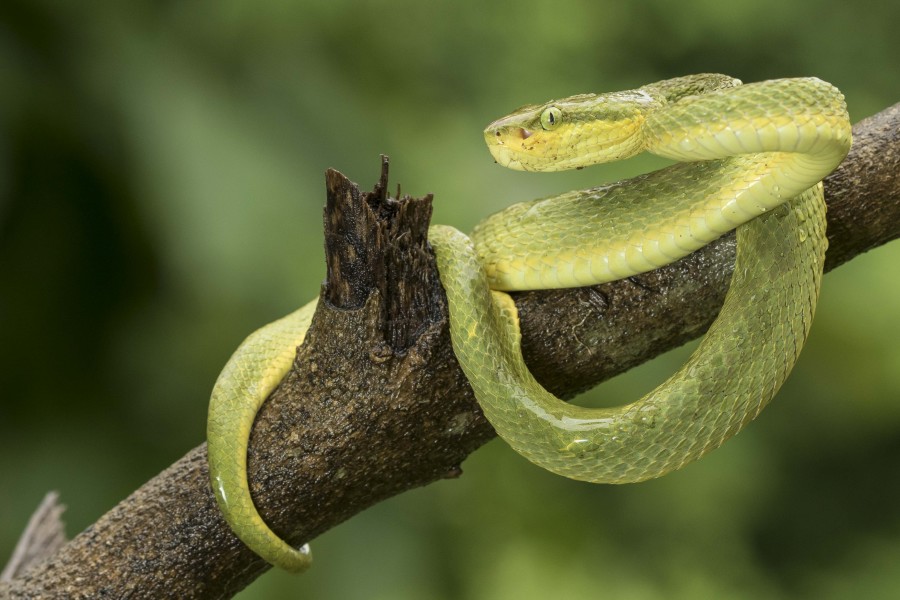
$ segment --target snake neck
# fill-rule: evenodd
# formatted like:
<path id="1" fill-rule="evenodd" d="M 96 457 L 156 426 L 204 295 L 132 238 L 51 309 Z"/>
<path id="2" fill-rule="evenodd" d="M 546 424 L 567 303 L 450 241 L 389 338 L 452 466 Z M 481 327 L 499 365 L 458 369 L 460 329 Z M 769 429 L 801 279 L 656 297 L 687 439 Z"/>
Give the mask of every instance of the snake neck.
<path id="1" fill-rule="evenodd" d="M 729 88 L 723 88 L 702 94 L 689 96 L 646 114 L 642 131 L 645 149 L 654 154 L 678 161 L 704 161 L 749 154 L 776 152 L 807 155 L 807 165 L 818 164 L 819 173 L 808 173 L 808 178 L 817 181 L 826 175 L 845 157 L 851 145 L 851 131 L 845 101 L 839 90 L 830 84 L 815 78 L 773 80 Z"/>
<path id="2" fill-rule="evenodd" d="M 710 93 L 686 97 L 647 116 L 643 132 L 647 150 L 660 156 L 680 161 L 728 160 L 754 176 L 723 182 L 723 189 L 711 195 L 704 208 L 709 216 L 711 233 L 716 237 L 736 226 L 780 205 L 816 184 L 837 166 L 849 151 L 851 140 L 849 118 L 842 94 L 832 85 L 814 78 L 775 80 L 716 90 Z"/>

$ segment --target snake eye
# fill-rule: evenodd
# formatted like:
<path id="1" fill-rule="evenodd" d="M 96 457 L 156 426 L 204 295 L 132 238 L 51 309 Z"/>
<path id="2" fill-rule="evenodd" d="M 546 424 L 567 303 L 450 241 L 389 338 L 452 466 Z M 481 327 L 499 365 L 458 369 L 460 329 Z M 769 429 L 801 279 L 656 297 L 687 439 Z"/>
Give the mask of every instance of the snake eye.
<path id="1" fill-rule="evenodd" d="M 540 120 L 541 126 L 546 130 L 551 130 L 558 126 L 562 119 L 562 112 L 557 106 L 550 106 L 541 113 Z"/>

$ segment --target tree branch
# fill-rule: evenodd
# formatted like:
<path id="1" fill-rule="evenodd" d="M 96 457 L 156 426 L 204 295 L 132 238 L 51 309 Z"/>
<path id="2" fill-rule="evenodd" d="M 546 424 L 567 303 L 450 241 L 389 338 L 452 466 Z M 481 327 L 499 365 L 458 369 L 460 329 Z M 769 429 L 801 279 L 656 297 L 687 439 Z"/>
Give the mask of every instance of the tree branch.
<path id="1" fill-rule="evenodd" d="M 445 321 L 445 302 L 426 237 L 432 198 L 387 198 L 387 160 L 373 193 L 364 193 L 334 170 L 326 173 L 325 233 L 328 277 L 313 324 L 291 372 L 260 411 L 251 440 L 249 476 L 259 511 L 275 531 L 294 544 L 305 542 L 382 499 L 441 478 L 459 476 L 461 460 L 495 434 L 482 416 L 452 353 Z M 217 509 L 208 484 L 205 444 L 194 449 L 135 492 L 49 558 L 0 586 L 0 597 L 135 598 L 219 598 L 232 596 L 269 568 L 232 535 Z M 523 353 L 538 379 L 553 392 L 565 398 L 702 334 L 715 317 L 729 283 L 734 254 L 734 236 L 727 236 L 675 264 L 642 276 L 589 288 L 520 293 L 515 295 L 523 324 Z M 854 126 L 855 144 L 845 162 L 825 181 L 829 210 L 828 270 L 900 235 L 900 103 Z"/>
<path id="2" fill-rule="evenodd" d="M 66 542 L 65 527 L 61 517 L 65 507 L 58 502 L 58 492 L 48 492 L 30 519 L 16 546 L 10 559 L 0 574 L 0 581 L 10 581 L 18 577 L 32 566 L 57 552 Z"/>

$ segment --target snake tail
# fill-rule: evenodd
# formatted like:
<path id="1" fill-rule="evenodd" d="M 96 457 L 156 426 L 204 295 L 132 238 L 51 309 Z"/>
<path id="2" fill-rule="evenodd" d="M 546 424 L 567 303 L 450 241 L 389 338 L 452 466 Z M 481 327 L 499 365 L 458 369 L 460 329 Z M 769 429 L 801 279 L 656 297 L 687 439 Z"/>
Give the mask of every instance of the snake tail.
<path id="1" fill-rule="evenodd" d="M 317 299 L 251 334 L 237 349 L 227 363 L 214 385 L 209 406 L 207 431 L 209 472 L 214 495 L 226 522 L 241 541 L 269 563 L 291 572 L 299 573 L 307 569 L 312 559 L 308 544 L 294 549 L 267 526 L 254 505 L 247 477 L 247 455 L 250 433 L 258 410 L 290 369 L 298 346 L 302 344 L 316 307 Z"/>

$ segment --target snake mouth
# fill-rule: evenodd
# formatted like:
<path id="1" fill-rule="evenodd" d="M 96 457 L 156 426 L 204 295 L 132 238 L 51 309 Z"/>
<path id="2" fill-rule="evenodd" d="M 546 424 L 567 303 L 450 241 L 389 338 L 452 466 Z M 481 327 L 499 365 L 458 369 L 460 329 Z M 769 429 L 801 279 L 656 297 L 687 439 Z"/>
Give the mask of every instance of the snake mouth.
<path id="1" fill-rule="evenodd" d="M 518 139 L 525 140 L 532 136 L 534 132 L 525 128 L 519 127 L 508 130 L 508 133 L 504 137 L 504 132 L 500 130 L 494 132 L 495 139 L 493 143 L 503 146 L 510 140 Z M 490 146 L 492 142 L 489 141 Z"/>

